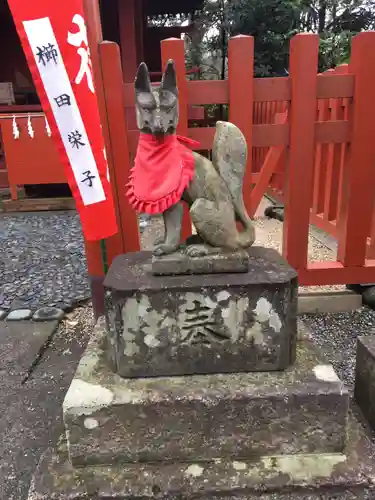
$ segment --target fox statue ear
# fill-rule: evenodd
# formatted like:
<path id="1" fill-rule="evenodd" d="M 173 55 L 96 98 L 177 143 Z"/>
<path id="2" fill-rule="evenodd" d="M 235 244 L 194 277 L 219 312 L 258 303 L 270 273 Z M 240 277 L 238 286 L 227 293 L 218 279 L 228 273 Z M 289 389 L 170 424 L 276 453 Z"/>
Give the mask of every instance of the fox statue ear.
<path id="1" fill-rule="evenodd" d="M 136 78 L 135 81 L 135 89 L 137 93 L 151 93 L 152 91 L 151 80 L 150 82 L 149 72 L 147 66 L 143 61 L 139 66 L 137 72 Z"/>
<path id="2" fill-rule="evenodd" d="M 160 90 L 166 90 L 171 92 L 176 95 L 177 95 L 178 92 L 177 87 L 177 81 L 176 74 L 175 65 L 173 60 L 169 60 L 166 67 L 165 71 L 163 75 L 160 88 L 162 89 Z"/>

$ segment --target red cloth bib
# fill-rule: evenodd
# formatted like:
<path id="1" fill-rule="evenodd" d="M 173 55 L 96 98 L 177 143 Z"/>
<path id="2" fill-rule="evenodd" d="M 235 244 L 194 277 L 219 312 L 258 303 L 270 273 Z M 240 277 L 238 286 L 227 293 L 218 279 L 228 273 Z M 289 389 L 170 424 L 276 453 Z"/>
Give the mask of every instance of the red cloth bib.
<path id="1" fill-rule="evenodd" d="M 127 194 L 128 199 L 132 207 L 139 212 L 151 214 L 161 213 L 180 201 L 184 190 L 188 186 L 194 175 L 194 159 L 192 151 L 182 143 L 196 146 L 200 144 L 192 139 L 175 135 L 170 135 L 159 139 L 150 134 L 141 133 L 139 140 L 134 166 L 131 171 Z"/>

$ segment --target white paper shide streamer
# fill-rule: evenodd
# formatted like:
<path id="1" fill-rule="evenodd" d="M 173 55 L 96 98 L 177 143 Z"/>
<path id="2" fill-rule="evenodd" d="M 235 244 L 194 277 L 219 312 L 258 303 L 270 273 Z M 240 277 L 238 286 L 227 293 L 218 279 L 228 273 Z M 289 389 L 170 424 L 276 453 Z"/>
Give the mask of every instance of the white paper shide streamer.
<path id="1" fill-rule="evenodd" d="M 51 129 L 50 129 L 48 121 L 46 115 L 45 118 L 45 122 L 46 132 L 49 137 L 51 137 L 52 133 L 51 134 Z"/>
<path id="2" fill-rule="evenodd" d="M 31 138 L 34 138 L 34 131 L 32 127 L 32 124 L 30 115 L 28 115 L 28 120 L 27 125 L 28 133 Z"/>
<path id="3" fill-rule="evenodd" d="M 17 140 L 20 136 L 20 132 L 18 127 L 17 124 L 15 115 L 13 115 L 12 125 L 13 137 L 13 138 Z"/>

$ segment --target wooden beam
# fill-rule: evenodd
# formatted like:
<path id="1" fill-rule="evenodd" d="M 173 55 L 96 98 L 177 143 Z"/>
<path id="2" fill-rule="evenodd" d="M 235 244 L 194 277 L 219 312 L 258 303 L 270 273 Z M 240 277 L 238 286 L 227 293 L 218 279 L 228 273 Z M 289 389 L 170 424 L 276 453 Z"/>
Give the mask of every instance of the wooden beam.
<path id="1" fill-rule="evenodd" d="M 337 284 L 337 285 L 365 283 L 370 283 L 375 282 L 375 260 L 366 261 L 364 266 L 358 267 L 345 267 L 339 262 L 320 262 L 310 263 L 306 269 L 297 269 L 298 273 L 298 280 L 300 285 L 305 286 L 330 285 Z"/>
<path id="2" fill-rule="evenodd" d="M 133 82 L 135 78 L 137 67 L 137 43 L 136 24 L 135 20 L 136 16 L 136 4 L 137 0 L 118 0 L 119 23 L 120 39 L 121 51 L 122 73 L 124 82 Z"/>
<path id="3" fill-rule="evenodd" d="M 246 140 L 248 153 L 247 158 L 246 169 L 243 181 L 243 197 L 246 208 L 250 213 L 250 196 L 252 185 L 251 181 L 252 167 L 253 127 L 253 89 L 254 77 L 253 73 L 254 61 L 254 37 L 240 35 L 230 39 L 228 49 L 228 73 L 229 95 L 229 121 L 237 126 L 241 131 Z"/>
<path id="4" fill-rule="evenodd" d="M 309 224 L 310 212 L 313 196 L 314 135 L 316 108 L 316 95 L 319 36 L 312 34 L 298 34 L 292 40 L 290 46 L 290 67 L 292 98 L 289 116 L 290 132 L 289 159 L 286 180 L 285 203 L 285 214 L 283 234 L 283 255 L 292 267 L 297 269 L 306 267 L 307 261 Z"/>
<path id="5" fill-rule="evenodd" d="M 365 260 L 366 254 L 367 238 L 371 231 L 372 216 L 374 207 L 375 163 L 375 152 L 374 127 L 372 123 L 375 115 L 374 83 L 375 79 L 375 60 L 367 55 L 375 53 L 375 32 L 363 32 L 353 38 L 349 70 L 355 77 L 355 91 L 353 101 L 351 142 L 347 152 L 347 161 L 343 173 L 343 181 L 340 214 L 338 221 L 339 236 L 338 253 L 338 260 L 348 267 L 355 266 L 362 266 Z"/>
<path id="6" fill-rule="evenodd" d="M 119 48 L 117 44 L 113 42 L 102 42 L 100 45 L 100 52 L 104 85 L 107 115 L 107 119 L 110 135 L 110 149 L 111 153 L 110 157 L 109 166 L 110 178 L 120 233 L 123 237 L 123 252 L 139 251 L 139 236 L 137 216 L 135 212 L 129 204 L 125 195 L 126 185 L 129 181 L 130 171 L 132 166 L 130 161 L 125 114 L 125 108 L 123 104 L 122 79 Z M 109 255 L 110 259 L 114 259 L 115 255 Z"/>

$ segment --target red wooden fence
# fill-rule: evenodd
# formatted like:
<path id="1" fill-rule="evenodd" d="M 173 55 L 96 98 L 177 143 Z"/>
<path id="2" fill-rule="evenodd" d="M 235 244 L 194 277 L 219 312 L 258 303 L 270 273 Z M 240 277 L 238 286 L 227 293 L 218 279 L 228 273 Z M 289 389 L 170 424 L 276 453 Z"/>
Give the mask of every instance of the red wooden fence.
<path id="1" fill-rule="evenodd" d="M 253 61 L 251 37 L 236 37 L 229 42 L 229 81 L 185 81 L 182 54 L 182 42 L 175 40 L 164 41 L 164 47 L 181 47 L 177 65 L 180 79 L 186 82 L 179 109 L 184 110 L 188 105 L 229 104 L 229 119 L 241 128 L 252 151 L 248 165 L 244 194 L 247 207 L 253 213 L 264 191 L 270 187 L 276 192 L 282 193 L 285 209 L 283 252 L 288 261 L 298 270 L 301 284 L 327 284 L 375 281 L 375 262 L 365 260 L 366 246 L 372 220 L 374 196 L 370 186 L 375 176 L 368 164 L 375 161 L 375 142 L 368 116 L 375 116 L 369 108 L 367 112 L 361 109 L 364 99 L 371 101 L 369 89 L 375 76 L 375 65 L 365 63 L 369 53 L 375 53 L 375 33 L 363 33 L 354 38 L 352 59 L 347 72 L 344 68 L 317 75 L 318 37 L 310 34 L 297 35 L 291 42 L 290 61 L 290 76 L 283 78 L 253 79 L 252 70 Z M 335 234 L 340 236 L 338 262 L 308 263 L 308 234 L 310 219 L 326 229 L 335 228 Z M 211 149 L 214 128 L 189 128 L 186 121 L 182 128 L 191 137 L 200 141 L 202 149 Z M 132 85 L 124 84 L 125 107 L 134 107 Z M 135 153 L 138 135 L 137 130 L 128 130 L 130 152 Z M 361 132 L 364 123 L 368 131 L 364 137 Z M 363 195 L 367 216 L 361 205 Z M 362 230 L 358 228 L 359 223 L 364 223 Z M 375 222 L 372 228 L 375 235 Z"/>
<path id="2" fill-rule="evenodd" d="M 346 142 L 319 142 L 315 143 L 313 178 L 313 195 L 310 213 L 310 222 L 339 240 L 340 250 L 338 256 L 341 264 L 340 254 L 347 245 L 355 248 L 356 240 L 348 242 L 344 232 L 347 228 L 343 223 L 344 207 L 352 193 L 351 185 L 346 184 L 344 192 L 344 179 L 345 169 L 352 159 L 353 155 L 350 141 Z M 263 155 L 256 165 L 264 174 L 269 167 L 271 174 L 268 184 L 268 192 L 281 202 L 285 201 L 284 191 L 285 175 L 288 167 L 286 157 L 286 148 L 282 148 L 283 155 L 280 154 L 280 147 L 270 147 Z M 316 100 L 316 122 L 322 122 L 342 121 L 342 126 L 349 121 L 353 124 L 353 113 L 356 102 L 354 92 L 352 96 L 321 99 Z M 362 235 L 362 239 L 365 243 L 361 258 L 353 262 L 363 262 L 363 254 L 365 250 L 367 259 L 373 259 L 375 255 L 375 209 L 373 194 L 367 195 L 367 212 L 370 213 L 371 225 L 366 238 Z M 365 224 L 369 228 L 368 215 L 362 213 L 365 208 L 361 206 L 360 196 L 350 205 L 356 207 L 357 213 L 352 223 L 354 226 L 361 225 L 364 216 Z M 326 71 L 322 76 L 345 75 L 354 75 L 347 63 L 334 69 Z M 333 279 L 329 276 L 337 275 L 339 267 L 335 264 L 326 264 L 328 269 L 323 280 L 328 284 Z M 270 123 L 273 118 L 266 114 L 273 103 L 262 103 L 266 110 L 259 112 L 260 120 Z M 366 275 L 366 268 L 360 271 L 354 266 L 352 270 L 345 272 L 350 276 L 361 273 Z M 353 182 L 358 182 L 362 172 L 358 170 L 358 176 L 354 174 Z M 368 190 L 367 186 L 363 186 L 363 193 L 365 197 Z M 353 57 L 362 56 L 358 48 Z M 356 161 L 356 169 L 361 169 L 360 162 Z M 256 186 L 252 192 L 260 191 L 260 187 Z M 309 267 L 316 272 L 317 267 L 313 265 Z M 261 185 L 265 188 L 266 178 Z M 353 281 L 352 277 L 345 280 Z M 371 260 L 366 263 L 371 266 Z M 278 167 L 273 168 L 276 162 Z M 368 120 L 368 115 L 364 120 Z"/>
<path id="3" fill-rule="evenodd" d="M 345 161 L 346 143 L 325 143 L 319 142 L 315 144 L 314 161 L 313 200 L 310 215 L 310 222 L 337 238 L 337 223 L 341 202 L 341 193 L 342 171 Z M 277 169 L 271 168 L 271 177 L 266 187 L 263 182 L 263 194 L 266 190 L 280 202 L 284 202 L 284 177 L 287 167 L 286 148 L 274 147 L 263 150 L 253 149 L 253 157 L 256 156 L 255 168 L 259 171 L 277 163 Z M 347 98 L 316 99 L 316 122 L 326 122 L 342 120 L 348 121 L 351 99 Z M 267 102 L 265 103 L 255 103 L 261 108 L 258 114 L 258 123 L 273 123 L 274 120 L 287 119 L 288 114 L 275 111 L 275 103 Z M 324 73 L 322 76 L 348 74 L 348 65 L 345 64 Z M 278 106 L 286 110 L 288 103 L 277 102 Z"/>
<path id="4" fill-rule="evenodd" d="M 285 202 L 285 216 L 283 236 L 283 255 L 298 270 L 300 283 L 304 285 L 375 282 L 375 260 L 366 260 L 366 256 L 373 257 L 375 246 L 374 188 L 375 184 L 375 130 L 371 123 L 375 114 L 375 101 L 371 95 L 375 76 L 375 32 L 358 34 L 353 40 L 352 54 L 349 66 L 317 75 L 318 37 L 312 34 L 300 34 L 292 39 L 290 50 L 290 75 L 286 77 L 261 79 L 253 79 L 253 38 L 245 36 L 234 37 L 229 44 L 228 81 L 187 81 L 184 57 L 184 41 L 176 39 L 164 40 L 161 48 L 163 62 L 170 58 L 175 60 L 180 96 L 179 102 L 180 114 L 179 132 L 199 141 L 201 150 L 211 150 L 215 128 L 210 126 L 192 127 L 188 115 L 189 106 L 201 107 L 208 104 L 227 104 L 229 108 L 229 119 L 240 127 L 246 138 L 250 152 L 244 186 L 244 199 L 250 213 L 254 212 L 263 194 L 269 189 Z M 104 105 L 101 114 L 108 127 L 105 139 L 118 216 L 121 238 L 109 240 L 109 260 L 119 253 L 139 249 L 139 237 L 135 215 L 128 205 L 125 196 L 125 185 L 136 149 L 139 133 L 134 127 L 134 91 L 133 84 L 123 83 L 119 49 L 114 42 L 100 42 L 98 56 L 101 72 Z M 315 223 L 338 237 L 338 262 L 323 262 L 307 263 L 309 222 Z M 100 276 L 102 272 L 98 251 L 87 248 L 90 276 Z M 191 227 L 186 215 L 184 230 L 185 237 L 189 232 Z"/>
<path id="5" fill-rule="evenodd" d="M 375 262 L 365 258 L 374 258 L 375 240 L 374 193 L 373 184 L 375 180 L 374 165 L 374 133 L 371 129 L 371 117 L 375 109 L 371 96 L 371 81 L 375 76 L 375 64 L 366 64 L 366 53 L 374 52 L 374 33 L 362 33 L 353 40 L 351 63 L 323 73 L 322 77 L 334 82 L 341 74 L 353 79 L 353 87 L 351 92 L 335 96 L 320 96 L 315 105 L 316 125 L 339 123 L 342 131 L 347 127 L 347 139 L 337 136 L 334 141 L 316 140 L 314 148 L 314 165 L 312 170 L 300 169 L 311 177 L 304 177 L 304 182 L 311 180 L 312 192 L 305 196 L 309 203 L 303 201 L 301 189 L 298 187 L 295 195 L 288 200 L 283 190 L 273 189 L 274 195 L 286 203 L 286 209 L 290 211 L 292 204 L 297 215 L 297 219 L 301 219 L 300 211 L 304 203 L 309 215 L 309 220 L 338 239 L 338 260 L 334 263 L 316 263 L 300 266 L 305 260 L 304 252 L 297 250 L 302 261 L 283 248 L 288 260 L 298 268 L 301 282 L 306 284 L 372 282 Z M 280 172 L 287 174 L 284 188 L 289 189 L 291 176 L 290 163 L 283 159 Z M 279 152 L 276 147 L 271 147 L 269 156 L 274 163 Z M 297 227 L 294 220 L 286 215 L 286 232 L 290 226 Z M 294 252 L 305 243 L 299 236 L 293 245 Z M 301 228 L 306 224 L 301 223 Z"/>

